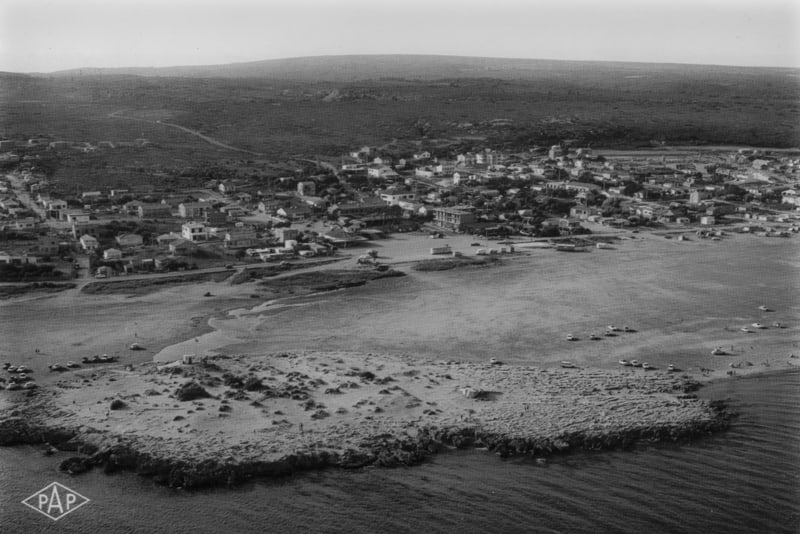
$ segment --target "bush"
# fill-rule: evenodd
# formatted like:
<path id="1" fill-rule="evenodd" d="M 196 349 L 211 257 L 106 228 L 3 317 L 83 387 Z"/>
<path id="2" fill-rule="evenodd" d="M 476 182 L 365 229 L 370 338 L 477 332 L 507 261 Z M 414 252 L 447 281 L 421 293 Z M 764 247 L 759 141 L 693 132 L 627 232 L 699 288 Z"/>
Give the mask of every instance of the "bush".
<path id="1" fill-rule="evenodd" d="M 183 384 L 175 393 L 177 399 L 180 401 L 189 401 L 201 398 L 210 398 L 211 396 L 204 388 L 194 381 Z"/>

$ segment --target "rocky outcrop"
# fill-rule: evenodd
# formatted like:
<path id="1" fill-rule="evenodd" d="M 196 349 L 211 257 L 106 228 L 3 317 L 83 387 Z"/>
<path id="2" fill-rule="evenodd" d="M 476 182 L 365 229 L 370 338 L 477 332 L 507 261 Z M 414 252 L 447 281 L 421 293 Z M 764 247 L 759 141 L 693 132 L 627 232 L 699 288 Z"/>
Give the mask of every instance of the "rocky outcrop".
<path id="1" fill-rule="evenodd" d="M 57 447 L 61 444 L 68 442 L 76 435 L 75 431 L 70 429 L 48 426 L 41 426 L 31 422 L 29 418 L 21 416 L 12 416 L 0 420 L 0 446 L 9 446 L 25 444 L 38 444 L 47 443 Z"/>
<path id="2" fill-rule="evenodd" d="M 363 441 L 361 448 L 341 451 L 317 450 L 287 455 L 275 461 L 241 461 L 207 460 L 195 462 L 177 457 L 159 457 L 137 451 L 135 443 L 126 443 L 121 436 L 109 436 L 84 428 L 80 432 L 76 429 L 42 427 L 28 418 L 16 416 L 0 420 L 0 445 L 47 443 L 62 450 L 76 450 L 85 454 L 61 461 L 60 469 L 71 474 L 80 474 L 94 467 L 102 468 L 105 473 L 127 471 L 151 478 L 157 482 L 171 487 L 196 488 L 215 486 L 232 486 L 249 479 L 283 477 L 299 471 L 336 467 L 347 469 L 355 469 L 371 465 L 386 467 L 412 466 L 447 448 L 483 448 L 495 453 L 500 457 L 519 456 L 540 457 L 583 450 L 626 449 L 640 443 L 687 440 L 726 429 L 732 416 L 721 401 L 708 404 L 715 417 L 681 424 L 637 426 L 602 433 L 578 432 L 559 434 L 546 439 L 484 432 L 472 426 L 424 427 L 417 429 L 416 437 L 391 438 L 384 436 Z"/>

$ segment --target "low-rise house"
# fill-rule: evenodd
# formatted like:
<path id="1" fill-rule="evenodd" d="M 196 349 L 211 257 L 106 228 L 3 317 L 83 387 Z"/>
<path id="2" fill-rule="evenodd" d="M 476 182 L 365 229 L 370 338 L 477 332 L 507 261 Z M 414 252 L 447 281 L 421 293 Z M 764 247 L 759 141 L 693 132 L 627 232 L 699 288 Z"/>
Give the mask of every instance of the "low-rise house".
<path id="1" fill-rule="evenodd" d="M 166 234 L 162 234 L 156 237 L 156 242 L 158 246 L 167 246 L 174 241 L 182 239 L 181 235 L 170 232 Z"/>
<path id="2" fill-rule="evenodd" d="M 258 211 L 268 214 L 274 214 L 280 208 L 284 206 L 284 202 L 280 200 L 271 199 L 267 200 L 262 200 L 258 205 Z"/>
<path id="3" fill-rule="evenodd" d="M 218 186 L 219 192 L 225 195 L 229 195 L 237 191 L 237 188 L 235 184 L 229 181 L 222 181 Z"/>
<path id="4" fill-rule="evenodd" d="M 300 235 L 300 230 L 293 228 L 275 228 L 273 231 L 273 235 L 277 238 L 280 243 L 284 243 L 290 240 L 297 240 Z"/>
<path id="5" fill-rule="evenodd" d="M 204 241 L 208 239 L 208 232 L 205 224 L 198 222 L 187 222 L 182 225 L 181 230 L 181 235 L 183 239 L 193 242 Z"/>
<path id="6" fill-rule="evenodd" d="M 197 245 L 193 242 L 189 240 L 185 239 L 178 239 L 169 243 L 169 249 L 172 255 L 183 255 L 190 254 L 197 250 Z"/>
<path id="7" fill-rule="evenodd" d="M 37 243 L 35 249 L 37 253 L 46 256 L 55 255 L 60 251 L 61 245 L 60 241 L 52 236 L 49 235 L 45 236 L 41 236 L 37 239 Z"/>
<path id="8" fill-rule="evenodd" d="M 39 259 L 35 256 L 29 256 L 25 254 L 12 254 L 5 252 L 0 252 L 0 263 L 12 265 L 37 264 Z"/>
<path id="9" fill-rule="evenodd" d="M 120 247 L 127 248 L 139 247 L 143 245 L 143 239 L 141 235 L 131 233 L 127 233 L 116 236 L 115 241 Z"/>
<path id="10" fill-rule="evenodd" d="M 283 207 L 278 209 L 276 213 L 280 216 L 294 222 L 304 221 L 311 217 L 313 210 L 308 206 L 294 206 L 290 207 Z"/>
<path id="11" fill-rule="evenodd" d="M 90 214 L 85 212 L 82 210 L 68 210 L 65 214 L 66 219 L 68 223 L 75 223 L 79 224 L 88 223 L 90 220 Z"/>
<path id="12" fill-rule="evenodd" d="M 379 194 L 380 198 L 384 201 L 389 205 L 399 205 L 400 202 L 405 201 L 413 201 L 416 197 L 415 193 L 409 192 L 383 192 Z"/>
<path id="13" fill-rule="evenodd" d="M 143 203 L 138 206 L 138 215 L 140 219 L 150 219 L 167 218 L 172 216 L 170 205 L 159 203 Z"/>
<path id="14" fill-rule="evenodd" d="M 559 229 L 568 231 L 569 232 L 573 232 L 576 230 L 581 228 L 581 221 L 576 219 L 567 218 L 559 219 L 558 224 Z"/>
<path id="15" fill-rule="evenodd" d="M 699 221 L 701 225 L 713 225 L 717 222 L 714 216 L 706 215 L 700 217 L 700 221 Z"/>
<path id="16" fill-rule="evenodd" d="M 324 209 L 327 205 L 327 201 L 321 197 L 313 196 L 299 196 L 298 199 L 304 203 L 315 209 Z"/>
<path id="17" fill-rule="evenodd" d="M 386 165 L 376 165 L 368 167 L 367 172 L 368 176 L 371 177 L 383 179 L 390 179 L 397 178 L 399 175 L 390 167 Z"/>
<path id="18" fill-rule="evenodd" d="M 131 215 L 139 215 L 139 207 L 145 203 L 137 200 L 126 202 L 126 203 L 122 205 L 121 211 L 127 214 Z"/>
<path id="19" fill-rule="evenodd" d="M 122 259 L 122 251 L 114 248 L 110 248 L 103 251 L 103 259 L 108 261 L 113 260 L 117 260 Z"/>
<path id="20" fill-rule="evenodd" d="M 792 189 L 788 189 L 781 193 L 781 203 L 793 205 L 800 206 L 800 196 L 796 190 Z"/>
<path id="21" fill-rule="evenodd" d="M 391 211 L 392 206 L 387 205 L 384 201 L 377 197 L 368 197 L 359 202 L 345 202 L 332 206 L 328 208 L 328 213 L 341 217 L 353 217 L 357 218 L 374 214 L 387 214 Z"/>
<path id="22" fill-rule="evenodd" d="M 98 242 L 96 238 L 87 234 L 85 234 L 80 237 L 79 241 L 81 246 L 83 250 L 90 253 L 96 251 L 98 247 Z"/>
<path id="23" fill-rule="evenodd" d="M 16 230 L 31 230 L 35 229 L 39 227 L 39 222 L 36 218 L 30 217 L 25 217 L 23 218 L 15 219 L 11 226 Z"/>
<path id="24" fill-rule="evenodd" d="M 602 210 L 585 206 L 579 205 L 571 208 L 570 211 L 570 216 L 577 219 L 586 220 L 590 217 L 594 215 L 600 215 L 602 212 Z"/>
<path id="25" fill-rule="evenodd" d="M 59 199 L 51 199 L 46 202 L 44 206 L 48 217 L 56 219 L 62 219 L 62 213 L 68 209 L 68 205 L 66 201 Z"/>
<path id="26" fill-rule="evenodd" d="M 241 206 L 237 204 L 228 204 L 220 208 L 220 212 L 231 218 L 240 217 L 247 215 L 247 211 Z"/>
<path id="27" fill-rule="evenodd" d="M 255 231 L 251 228 L 236 228 L 225 233 L 223 244 L 225 248 L 231 249 L 242 248 L 249 248 L 258 245 L 258 239 Z"/>
<path id="28" fill-rule="evenodd" d="M 357 243 L 362 243 L 367 241 L 367 238 L 356 234 L 345 232 L 344 230 L 338 229 L 331 229 L 322 235 L 323 239 L 336 246 L 346 246 Z"/>
<path id="29" fill-rule="evenodd" d="M 208 210 L 203 217 L 202 222 L 207 226 L 214 226 L 225 225 L 228 221 L 228 215 L 222 212 L 214 210 Z"/>
<path id="30" fill-rule="evenodd" d="M 207 211 L 211 209 L 211 207 L 208 203 L 200 202 L 187 202 L 185 203 L 180 203 L 178 207 L 180 217 L 186 219 L 202 219 Z"/>
<path id="31" fill-rule="evenodd" d="M 297 184 L 297 193 L 301 196 L 314 196 L 316 193 L 316 186 L 315 182 L 311 181 L 302 181 Z"/>
<path id="32" fill-rule="evenodd" d="M 249 193 L 245 192 L 241 192 L 236 194 L 234 198 L 239 202 L 244 204 L 248 204 L 252 202 L 253 200 L 253 196 Z"/>

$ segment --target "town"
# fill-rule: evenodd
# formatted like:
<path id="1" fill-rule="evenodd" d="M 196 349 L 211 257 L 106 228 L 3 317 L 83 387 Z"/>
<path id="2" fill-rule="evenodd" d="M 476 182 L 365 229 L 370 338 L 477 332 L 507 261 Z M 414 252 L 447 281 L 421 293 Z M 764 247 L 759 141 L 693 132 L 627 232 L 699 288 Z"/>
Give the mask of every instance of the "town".
<path id="1" fill-rule="evenodd" d="M 183 179 L 180 185 L 132 184 L 104 189 L 83 189 L 51 179 L 42 161 L 87 157 L 98 152 L 120 150 L 153 150 L 145 138 L 129 143 L 79 143 L 39 138 L 0 141 L 0 160 L 6 172 L 0 182 L 0 276 L 5 283 L 104 277 L 215 268 L 334 255 L 343 249 L 364 246 L 398 232 L 422 232 L 435 238 L 455 234 L 474 234 L 476 238 L 559 241 L 564 247 L 582 244 L 581 238 L 608 229 L 661 232 L 667 238 L 687 239 L 689 235 L 718 239 L 725 231 L 748 232 L 767 237 L 788 237 L 800 228 L 800 157 L 776 150 L 676 148 L 622 151 L 594 150 L 567 140 L 557 145 L 512 152 L 487 148 L 458 151 L 435 143 L 426 151 L 419 143 L 382 149 L 366 146 L 336 158 L 310 160 L 288 176 L 237 176 L 227 179 Z M 451 252 L 448 247 L 433 247 L 431 253 Z M 476 255 L 496 250 L 476 249 Z"/>

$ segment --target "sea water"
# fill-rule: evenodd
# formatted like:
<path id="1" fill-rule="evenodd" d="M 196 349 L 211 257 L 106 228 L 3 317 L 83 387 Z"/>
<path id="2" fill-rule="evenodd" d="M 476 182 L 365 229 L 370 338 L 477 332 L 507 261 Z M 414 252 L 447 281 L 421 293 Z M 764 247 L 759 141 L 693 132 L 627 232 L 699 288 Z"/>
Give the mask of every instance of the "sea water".
<path id="1" fill-rule="evenodd" d="M 109 533 L 370 532 L 601 532 L 664 533 L 800 532 L 800 404 L 798 400 L 800 372 L 785 372 L 713 383 L 700 391 L 703 397 L 727 399 L 740 414 L 728 431 L 682 445 L 664 444 L 641 446 L 633 450 L 570 454 L 540 463 L 527 459 L 502 460 L 489 453 L 477 451 L 443 453 L 422 466 L 394 469 L 370 468 L 352 471 L 330 470 L 301 474 L 282 479 L 253 482 L 237 488 L 189 492 L 165 488 L 132 474 L 105 475 L 97 471 L 74 477 L 57 472 L 57 464 L 69 454 L 45 457 L 37 447 L 0 448 L 0 533 Z M 23 499 L 55 480 L 92 499 L 88 504 L 56 522 L 20 504 Z"/>

